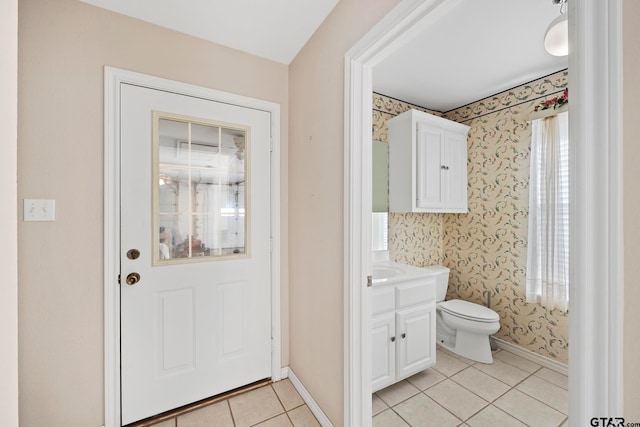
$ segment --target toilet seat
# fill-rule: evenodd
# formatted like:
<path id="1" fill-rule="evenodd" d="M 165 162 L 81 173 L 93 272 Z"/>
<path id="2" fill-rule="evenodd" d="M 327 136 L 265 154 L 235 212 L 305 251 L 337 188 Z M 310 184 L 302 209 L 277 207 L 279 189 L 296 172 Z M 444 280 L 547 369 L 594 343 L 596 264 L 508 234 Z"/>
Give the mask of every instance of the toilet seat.
<path id="1" fill-rule="evenodd" d="M 487 322 L 487 323 L 499 321 L 499 315 L 494 311 L 481 305 L 458 299 L 439 302 L 436 307 L 454 316 L 465 319 L 478 322 Z"/>

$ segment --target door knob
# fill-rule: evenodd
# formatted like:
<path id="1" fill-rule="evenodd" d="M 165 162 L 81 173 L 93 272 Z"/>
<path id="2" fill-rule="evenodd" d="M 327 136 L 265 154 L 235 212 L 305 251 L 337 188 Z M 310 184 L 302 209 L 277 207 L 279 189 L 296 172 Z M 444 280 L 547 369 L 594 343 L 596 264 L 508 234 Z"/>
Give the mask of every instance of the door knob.
<path id="1" fill-rule="evenodd" d="M 134 272 L 129 274 L 128 274 L 126 278 L 126 283 L 131 286 L 136 284 L 140 281 L 141 277 L 139 273 Z"/>

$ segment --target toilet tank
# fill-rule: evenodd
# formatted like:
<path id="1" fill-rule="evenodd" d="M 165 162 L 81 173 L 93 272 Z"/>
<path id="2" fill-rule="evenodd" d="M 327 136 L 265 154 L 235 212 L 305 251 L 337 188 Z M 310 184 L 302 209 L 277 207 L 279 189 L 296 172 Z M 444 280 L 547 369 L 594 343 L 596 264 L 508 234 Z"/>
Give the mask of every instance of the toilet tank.
<path id="1" fill-rule="evenodd" d="M 436 273 L 436 302 L 444 301 L 446 296 L 448 285 L 450 269 L 446 267 L 438 265 L 433 266 L 423 267 L 426 269 Z"/>

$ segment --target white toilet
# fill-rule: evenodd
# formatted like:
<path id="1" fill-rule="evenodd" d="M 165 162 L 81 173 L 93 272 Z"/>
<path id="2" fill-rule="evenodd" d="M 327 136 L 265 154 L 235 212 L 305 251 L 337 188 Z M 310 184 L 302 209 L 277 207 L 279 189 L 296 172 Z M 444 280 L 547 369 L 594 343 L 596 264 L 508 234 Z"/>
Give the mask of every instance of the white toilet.
<path id="1" fill-rule="evenodd" d="M 493 361 L 490 345 L 489 336 L 500 329 L 499 316 L 495 311 L 481 305 L 458 299 L 445 301 L 447 290 L 450 270 L 443 266 L 432 266 L 427 268 L 437 273 L 436 282 L 436 309 L 437 313 L 436 328 L 436 339 L 438 344 L 454 353 L 472 360 L 484 363 L 492 363 Z"/>

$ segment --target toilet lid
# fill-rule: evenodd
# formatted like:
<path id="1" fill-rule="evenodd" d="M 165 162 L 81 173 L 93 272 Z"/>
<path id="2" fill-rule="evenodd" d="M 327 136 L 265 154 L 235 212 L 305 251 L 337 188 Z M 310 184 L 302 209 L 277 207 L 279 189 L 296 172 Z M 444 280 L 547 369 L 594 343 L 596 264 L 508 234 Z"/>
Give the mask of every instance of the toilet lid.
<path id="1" fill-rule="evenodd" d="M 460 317 L 473 320 L 477 320 L 487 322 L 499 321 L 499 315 L 494 311 L 481 305 L 457 299 L 441 302 L 438 306 L 443 310 Z"/>

